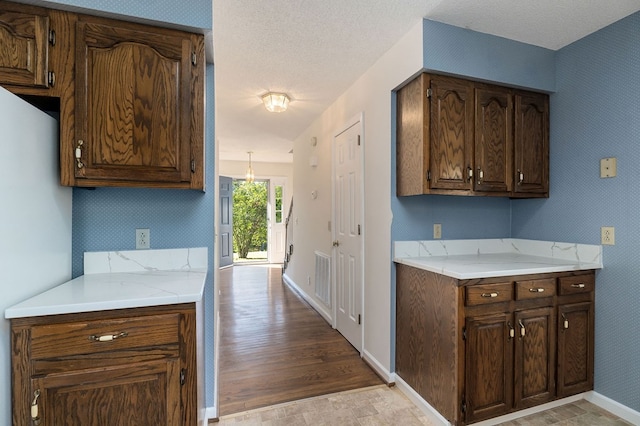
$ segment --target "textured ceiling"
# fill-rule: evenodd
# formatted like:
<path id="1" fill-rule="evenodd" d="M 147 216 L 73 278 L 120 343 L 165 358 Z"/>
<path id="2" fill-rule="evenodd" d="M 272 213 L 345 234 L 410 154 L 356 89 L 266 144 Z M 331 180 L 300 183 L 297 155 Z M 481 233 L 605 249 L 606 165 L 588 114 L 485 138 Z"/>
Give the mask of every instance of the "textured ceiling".
<path id="1" fill-rule="evenodd" d="M 248 161 L 247 151 L 253 151 L 253 162 L 292 162 L 293 140 L 384 53 L 423 17 L 434 20 L 555 50 L 563 47 L 640 9 L 640 0 L 608 0 L 605 8 L 600 0 L 268 0 L 214 0 L 214 50 L 216 106 L 216 138 L 219 145 L 219 159 Z M 287 92 L 292 98 L 288 111 L 278 114 L 266 112 L 259 96 L 268 91 Z"/>

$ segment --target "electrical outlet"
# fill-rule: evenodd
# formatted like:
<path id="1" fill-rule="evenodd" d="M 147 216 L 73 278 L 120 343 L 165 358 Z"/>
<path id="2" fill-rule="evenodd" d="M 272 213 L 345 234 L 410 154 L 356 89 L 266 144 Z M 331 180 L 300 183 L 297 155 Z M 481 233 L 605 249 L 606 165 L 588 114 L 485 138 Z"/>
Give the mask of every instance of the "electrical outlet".
<path id="1" fill-rule="evenodd" d="M 149 249 L 150 247 L 150 230 L 148 229 L 136 229 L 136 249 Z"/>
<path id="2" fill-rule="evenodd" d="M 442 237 L 442 225 L 438 223 L 437 223 L 433 225 L 433 238 L 436 239 L 441 239 Z"/>
<path id="3" fill-rule="evenodd" d="M 601 227 L 601 244 L 604 245 L 615 245 L 615 232 L 614 227 Z"/>

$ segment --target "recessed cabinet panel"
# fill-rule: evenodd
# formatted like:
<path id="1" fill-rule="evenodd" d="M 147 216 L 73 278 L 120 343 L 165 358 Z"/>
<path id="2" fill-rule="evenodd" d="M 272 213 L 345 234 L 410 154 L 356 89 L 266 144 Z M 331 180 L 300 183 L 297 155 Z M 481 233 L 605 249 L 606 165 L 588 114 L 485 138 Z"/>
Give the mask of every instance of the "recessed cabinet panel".
<path id="1" fill-rule="evenodd" d="M 548 144 L 549 132 L 549 111 L 548 96 L 543 94 L 527 93 L 518 93 L 515 97 L 515 157 L 514 164 L 515 180 L 514 193 L 519 194 L 548 194 L 549 182 L 549 148 Z"/>
<path id="2" fill-rule="evenodd" d="M 516 330 L 515 362 L 514 375 L 515 388 L 514 407 L 519 409 L 537 405 L 552 400 L 555 395 L 555 333 L 553 307 L 547 307 L 516 312 L 514 317 Z"/>
<path id="3" fill-rule="evenodd" d="M 190 80 L 191 54 L 193 47 L 188 39 L 172 36 L 155 34 L 116 25 L 106 25 L 82 21 L 77 23 L 76 78 L 76 138 L 83 143 L 78 146 L 80 157 L 76 166 L 76 178 L 162 182 L 188 182 L 190 177 L 190 109 L 191 101 Z"/>
<path id="4" fill-rule="evenodd" d="M 468 318 L 466 322 L 467 341 L 466 356 L 467 386 L 466 395 L 467 411 L 466 420 L 470 422 L 493 417 L 509 412 L 512 406 L 513 390 L 512 370 L 513 366 L 513 339 L 510 335 L 511 314 L 502 313 L 490 316 Z"/>
<path id="5" fill-rule="evenodd" d="M 24 86 L 48 87 L 48 56 L 49 18 L 44 11 L 38 14 L 27 11 L 23 12 L 6 10 L 0 10 L 0 84 Z"/>
<path id="6" fill-rule="evenodd" d="M 557 390 L 559 398 L 577 393 L 587 391 L 593 388 L 594 339 L 594 310 L 592 302 L 585 302 L 563 305 L 558 308 L 558 366 Z"/>
<path id="7" fill-rule="evenodd" d="M 496 87 L 477 88 L 475 92 L 476 99 L 475 130 L 475 151 L 474 190 L 481 191 L 507 193 L 511 191 L 511 179 L 513 136 L 512 130 L 513 114 L 512 97 L 508 89 Z"/>
<path id="8" fill-rule="evenodd" d="M 430 176 L 432 189 L 445 189 L 468 190 L 472 189 L 472 166 L 471 162 L 473 137 L 473 92 L 470 84 L 462 80 L 439 78 L 434 78 L 431 82 L 432 95 L 431 100 L 431 171 Z"/>

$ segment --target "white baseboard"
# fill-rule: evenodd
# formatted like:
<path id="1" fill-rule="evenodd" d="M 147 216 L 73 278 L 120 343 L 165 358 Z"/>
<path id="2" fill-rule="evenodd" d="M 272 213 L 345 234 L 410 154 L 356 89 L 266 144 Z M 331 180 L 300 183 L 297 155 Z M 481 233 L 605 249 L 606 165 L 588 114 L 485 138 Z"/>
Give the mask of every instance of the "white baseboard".
<path id="1" fill-rule="evenodd" d="M 363 349 L 362 357 L 367 364 L 388 384 L 395 382 L 395 374 L 391 373 L 372 355 L 367 351 Z"/>
<path id="2" fill-rule="evenodd" d="M 285 283 L 295 291 L 313 308 L 326 320 L 329 325 L 333 325 L 333 320 L 330 312 L 327 311 L 325 307 L 320 304 L 316 301 L 298 286 L 287 274 L 283 274 L 282 278 Z"/>
<path id="3" fill-rule="evenodd" d="M 205 425 L 209 423 L 207 422 L 211 419 L 217 419 L 218 417 L 217 413 L 217 409 L 214 405 L 214 407 L 208 407 L 206 408 L 205 421 Z"/>
<path id="4" fill-rule="evenodd" d="M 449 426 L 452 424 L 444 418 L 438 411 L 429 404 L 412 388 L 399 376 L 395 373 L 395 383 L 399 390 L 423 412 L 434 425 L 441 426 Z"/>
<path id="5" fill-rule="evenodd" d="M 635 425 L 640 425 L 640 412 L 634 410 L 598 393 L 593 391 L 589 391 L 533 407 L 480 422 L 474 423 L 473 426 L 488 426 L 515 420 L 522 417 L 558 407 L 562 405 L 584 399 L 613 414 Z M 398 375 L 396 373 L 395 378 L 396 386 L 419 408 L 430 417 L 430 419 L 435 425 L 449 426 L 452 424 L 426 401 Z"/>
<path id="6" fill-rule="evenodd" d="M 640 425 L 640 412 L 634 410 L 607 397 L 596 392 L 592 391 L 586 393 L 584 399 L 604 409 L 629 422 L 635 425 Z"/>

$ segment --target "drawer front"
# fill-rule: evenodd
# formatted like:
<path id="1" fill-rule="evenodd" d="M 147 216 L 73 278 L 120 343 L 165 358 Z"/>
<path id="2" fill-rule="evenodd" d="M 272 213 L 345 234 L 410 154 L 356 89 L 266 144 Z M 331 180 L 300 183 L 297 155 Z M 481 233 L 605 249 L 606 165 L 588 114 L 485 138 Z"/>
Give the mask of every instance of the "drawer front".
<path id="1" fill-rule="evenodd" d="M 516 300 L 524 300 L 542 298 L 551 297 L 556 294 L 556 278 L 547 278 L 544 279 L 520 281 L 516 281 Z"/>
<path id="2" fill-rule="evenodd" d="M 155 315 L 132 318 L 121 318 L 87 321 L 82 321 L 34 326 L 31 332 L 31 353 L 32 359 L 96 353 L 140 348 L 179 343 L 179 335 L 180 313 L 172 313 L 171 314 Z"/>
<path id="3" fill-rule="evenodd" d="M 584 275 L 573 276 L 563 277 L 559 278 L 559 291 L 560 295 L 566 295 L 584 293 L 588 293 L 594 291 L 595 287 L 595 279 L 594 274 L 586 274 Z"/>
<path id="4" fill-rule="evenodd" d="M 475 285 L 466 287 L 466 295 L 465 304 L 468 306 L 482 305 L 509 301 L 513 299 L 513 286 L 511 282 L 500 283 L 481 285 Z"/>

